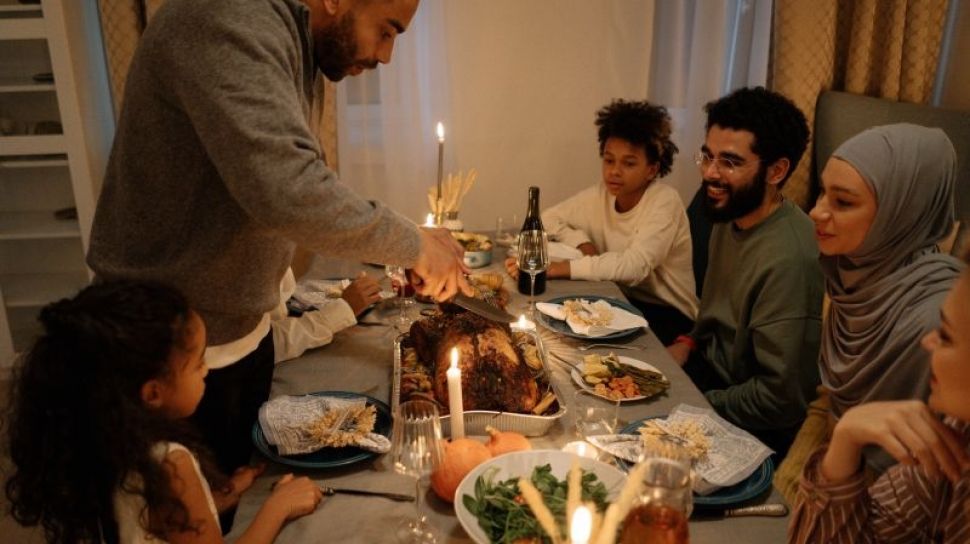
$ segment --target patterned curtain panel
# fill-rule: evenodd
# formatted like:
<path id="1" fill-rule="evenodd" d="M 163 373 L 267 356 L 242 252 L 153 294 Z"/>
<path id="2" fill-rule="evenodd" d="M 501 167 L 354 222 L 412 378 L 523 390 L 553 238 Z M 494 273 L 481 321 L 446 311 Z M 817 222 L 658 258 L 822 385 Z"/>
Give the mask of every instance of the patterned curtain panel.
<path id="1" fill-rule="evenodd" d="M 836 90 L 906 102 L 926 103 L 930 97 L 937 68 L 947 9 L 947 0 L 775 0 L 770 78 L 769 86 L 789 97 L 806 113 L 810 126 L 814 123 L 815 103 L 820 93 L 826 90 Z M 810 148 L 785 188 L 786 196 L 806 208 L 812 195 L 810 175 L 812 152 Z"/>
<path id="2" fill-rule="evenodd" d="M 116 118 L 120 111 L 125 81 L 131 61 L 139 39 L 147 24 L 165 0 L 98 0 L 115 113 Z M 337 170 L 337 145 L 335 85 L 321 76 L 318 80 L 316 97 L 312 108 L 311 119 L 311 127 L 317 135 L 329 166 Z"/>

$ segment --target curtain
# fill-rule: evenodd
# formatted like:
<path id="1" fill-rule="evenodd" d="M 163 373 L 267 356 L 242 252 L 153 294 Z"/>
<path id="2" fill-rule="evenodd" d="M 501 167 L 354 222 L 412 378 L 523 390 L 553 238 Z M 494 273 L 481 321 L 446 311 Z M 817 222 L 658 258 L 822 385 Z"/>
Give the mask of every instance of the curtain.
<path id="1" fill-rule="evenodd" d="M 663 180 L 678 190 L 686 205 L 699 187 L 701 176 L 692 158 L 704 142 L 706 117 L 703 105 L 740 87 L 765 85 L 768 67 L 768 41 L 770 36 L 771 0 L 709 2 L 698 0 L 657 0 L 652 30 L 653 50 L 650 66 L 651 75 L 647 96 L 649 100 L 667 107 L 674 124 L 673 140 L 680 150 L 671 173 Z"/>
<path id="2" fill-rule="evenodd" d="M 808 2 L 801 0 L 777 0 L 773 25 L 771 87 L 789 97 L 805 112 L 811 126 L 814 122 L 815 103 L 823 90 L 836 90 L 906 102 L 927 103 L 932 94 L 947 10 L 947 0 L 819 0 Z M 805 208 L 812 198 L 811 145 L 806 156 L 785 187 L 786 195 Z"/>

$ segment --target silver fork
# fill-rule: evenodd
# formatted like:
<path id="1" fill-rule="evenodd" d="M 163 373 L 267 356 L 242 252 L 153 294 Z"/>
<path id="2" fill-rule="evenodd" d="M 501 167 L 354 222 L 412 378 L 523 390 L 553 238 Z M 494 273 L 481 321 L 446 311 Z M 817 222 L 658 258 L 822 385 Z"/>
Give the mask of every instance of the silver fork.
<path id="1" fill-rule="evenodd" d="M 646 347 L 634 344 L 623 344 L 601 343 L 591 343 L 589 344 L 581 344 L 575 348 L 580 351 L 585 351 L 596 348 L 604 348 L 627 349 L 637 349 L 642 350 Z"/>

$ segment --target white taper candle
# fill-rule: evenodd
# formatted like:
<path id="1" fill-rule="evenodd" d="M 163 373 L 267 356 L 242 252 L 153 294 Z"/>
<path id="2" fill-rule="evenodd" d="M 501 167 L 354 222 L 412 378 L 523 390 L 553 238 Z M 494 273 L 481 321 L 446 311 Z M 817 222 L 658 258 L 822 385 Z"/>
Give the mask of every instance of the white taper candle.
<path id="1" fill-rule="evenodd" d="M 454 439 L 465 437 L 464 429 L 463 406 L 461 379 L 461 370 L 458 366 L 459 356 L 457 347 L 453 347 L 450 353 L 450 359 L 451 363 L 449 368 L 446 372 L 449 398 L 449 407 L 451 438 Z"/>

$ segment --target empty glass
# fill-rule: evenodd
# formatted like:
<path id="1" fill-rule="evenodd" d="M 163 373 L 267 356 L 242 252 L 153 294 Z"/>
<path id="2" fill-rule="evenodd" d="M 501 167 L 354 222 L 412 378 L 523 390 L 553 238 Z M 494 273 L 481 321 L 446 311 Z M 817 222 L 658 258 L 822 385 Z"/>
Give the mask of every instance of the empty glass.
<path id="1" fill-rule="evenodd" d="M 617 426 L 619 400 L 608 399 L 595 394 L 594 392 L 579 388 L 574 395 L 574 405 L 576 429 L 579 437 L 585 440 L 591 436 L 615 434 Z"/>
<path id="2" fill-rule="evenodd" d="M 529 311 L 531 320 L 535 320 L 535 279 L 538 274 L 546 270 L 549 263 L 547 233 L 542 230 L 526 230 L 521 232 L 520 231 L 517 250 L 517 262 L 519 273 L 527 273 L 530 277 L 530 288 Z"/>
<path id="3" fill-rule="evenodd" d="M 398 528 L 398 541 L 408 543 L 437 543 L 435 532 L 421 512 L 422 483 L 442 461 L 442 450 L 441 445 L 442 435 L 438 410 L 434 403 L 426 401 L 408 401 L 400 404 L 395 414 L 392 435 L 391 458 L 395 472 L 415 478 L 416 498 L 416 513 L 414 519 L 403 521 Z"/>

